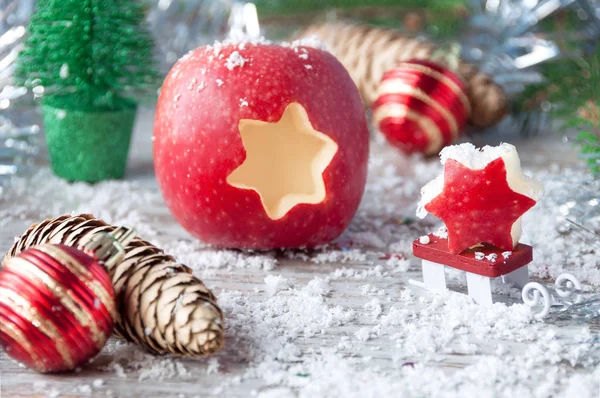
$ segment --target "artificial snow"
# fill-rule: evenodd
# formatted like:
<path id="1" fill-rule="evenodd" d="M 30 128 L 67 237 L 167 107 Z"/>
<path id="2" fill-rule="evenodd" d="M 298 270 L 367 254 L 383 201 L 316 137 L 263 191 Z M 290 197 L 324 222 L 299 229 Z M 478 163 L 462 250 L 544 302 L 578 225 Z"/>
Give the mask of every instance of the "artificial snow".
<path id="1" fill-rule="evenodd" d="M 325 43 L 319 39 L 316 35 L 311 35 L 313 36 L 292 41 L 291 43 L 282 43 L 282 45 L 291 47 L 295 49 L 305 47 L 310 47 L 326 51 L 327 47 Z"/>
<path id="2" fill-rule="evenodd" d="M 226 67 L 230 70 L 232 70 L 237 67 L 243 67 L 246 62 L 248 62 L 248 59 L 243 58 L 238 51 L 233 51 L 228 58 L 225 64 Z"/>
<path id="3" fill-rule="evenodd" d="M 495 253 L 491 253 L 485 257 L 488 261 L 492 262 L 496 262 L 498 258 L 498 255 Z"/>
<path id="4" fill-rule="evenodd" d="M 69 65 L 65 63 L 65 64 L 62 65 L 59 71 L 59 77 L 62 79 L 67 79 L 69 76 Z"/>
<path id="5" fill-rule="evenodd" d="M 418 188 L 441 172 L 440 164 L 416 158 L 402 158 L 395 151 L 373 144 L 366 192 L 356 217 L 346 232 L 335 243 L 312 250 L 253 252 L 212 248 L 188 236 L 170 216 L 152 176 L 140 176 L 139 167 L 133 164 L 128 181 L 105 181 L 94 185 L 66 182 L 53 176 L 46 166 L 30 177 L 15 178 L 0 200 L 0 231 L 24 230 L 30 223 L 67 213 L 91 212 L 111 223 L 135 227 L 139 235 L 151 241 L 188 266 L 214 292 L 225 315 L 226 338 L 224 350 L 209 359 L 190 360 L 149 355 L 137 346 L 112 339 L 94 363 L 87 365 L 82 374 L 95 373 L 85 382 L 93 387 L 92 394 L 128 395 L 116 388 L 124 382 L 133 390 L 139 381 L 168 396 L 180 393 L 167 390 L 177 383 L 186 384 L 198 391 L 185 396 L 263 396 L 330 397 L 437 396 L 462 398 L 472 396 L 536 398 L 558 397 L 597 398 L 600 376 L 600 342 L 596 329 L 579 322 L 546 323 L 534 321 L 531 310 L 520 301 L 519 292 L 494 282 L 491 288 L 505 300 L 490 307 L 478 306 L 465 293 L 464 272 L 448 272 L 447 283 L 455 291 L 436 294 L 408 285 L 408 279 L 422 279 L 420 267 L 410 252 L 413 240 L 438 229 L 438 219 L 415 220 L 413 216 L 418 198 Z M 546 195 L 523 219 L 522 242 L 534 246 L 535 254 L 529 273 L 543 284 L 550 285 L 559 274 L 568 271 L 580 279 L 588 290 L 600 287 L 600 257 L 596 249 L 567 227 L 560 198 L 574 187 L 568 179 L 556 178 L 558 174 L 575 176 L 580 171 L 537 168 L 529 174 L 544 183 Z M 53 395 L 81 395 L 75 382 L 46 380 L 48 384 L 38 386 L 36 392 Z M 13 241 L 6 236 L 0 242 L 4 251 Z M 448 235 L 442 229 L 435 236 Z M 97 387 L 95 380 L 105 380 Z"/>
<path id="6" fill-rule="evenodd" d="M 419 243 L 424 244 L 429 244 L 430 242 L 430 237 L 428 235 L 424 235 L 424 236 L 419 237 Z"/>
<path id="7" fill-rule="evenodd" d="M 264 281 L 266 286 L 266 290 L 270 296 L 274 296 L 280 291 L 288 289 L 290 286 L 288 279 L 280 275 L 274 275 L 270 274 L 265 277 Z"/>

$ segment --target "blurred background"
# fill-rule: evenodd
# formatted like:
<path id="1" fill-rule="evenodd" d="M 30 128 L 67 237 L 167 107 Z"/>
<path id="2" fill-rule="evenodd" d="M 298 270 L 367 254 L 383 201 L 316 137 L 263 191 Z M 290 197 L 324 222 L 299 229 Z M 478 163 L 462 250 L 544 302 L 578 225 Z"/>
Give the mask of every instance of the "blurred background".
<path id="1" fill-rule="evenodd" d="M 346 65 L 369 106 L 368 96 L 375 92 L 385 68 L 387 54 L 405 53 L 427 59 L 439 51 L 467 64 L 461 68 L 475 68 L 461 74 L 466 80 L 478 74 L 481 101 L 488 101 L 482 111 L 497 108 L 490 124 L 470 120 L 465 134 L 477 134 L 502 127 L 526 136 L 558 131 L 580 152 L 583 163 L 595 177 L 599 171 L 600 147 L 600 88 L 600 52 L 598 48 L 600 33 L 600 2 L 595 0 L 323 0 L 257 0 L 250 4 L 256 13 L 249 12 L 248 3 L 229 0 L 143 0 L 142 4 L 148 27 L 154 39 L 155 56 L 160 81 L 180 56 L 195 47 L 234 36 L 240 32 L 263 36 L 271 41 L 291 40 L 316 31 L 330 33 L 322 38 L 334 54 L 348 59 Z M 27 36 L 27 27 L 36 5 L 35 0 L 0 0 L 0 188 L 5 190 L 11 175 L 33 172 L 38 164 L 47 164 L 47 154 L 43 140 L 43 129 L 35 91 L 16 84 L 13 78 L 19 53 Z M 375 76 L 361 76 L 348 65 L 368 56 Z M 152 112 L 155 93 L 145 98 L 146 112 Z M 355 27 L 342 35 L 335 34 L 341 25 Z M 376 51 L 365 52 L 364 43 L 375 45 Z M 358 28 L 371 27 L 383 30 L 369 33 Z M 386 35 L 387 29 L 393 29 L 393 36 Z M 489 87 L 499 89 L 495 95 Z"/>

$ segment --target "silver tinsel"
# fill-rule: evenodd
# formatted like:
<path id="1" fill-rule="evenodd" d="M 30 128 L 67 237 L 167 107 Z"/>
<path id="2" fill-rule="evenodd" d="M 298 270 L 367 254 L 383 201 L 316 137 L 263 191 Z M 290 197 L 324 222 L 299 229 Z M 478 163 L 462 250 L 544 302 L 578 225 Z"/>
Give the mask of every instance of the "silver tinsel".
<path id="1" fill-rule="evenodd" d="M 544 77 L 536 67 L 542 63 L 562 58 L 576 58 L 595 51 L 595 47 L 600 45 L 600 0 L 472 0 L 473 15 L 470 24 L 470 28 L 463 39 L 463 55 L 466 59 L 479 65 L 484 71 L 493 76 L 495 81 L 504 87 L 509 96 L 515 97 L 529 85 L 544 82 Z M 556 177 L 568 179 L 575 189 L 564 193 L 564 198 L 557 198 L 566 221 L 563 232 L 576 235 L 600 252 L 600 180 L 586 173 L 577 173 L 570 175 Z M 554 129 L 549 113 L 552 105 L 544 101 L 539 108 L 522 114 L 514 119 L 520 130 L 529 135 L 536 134 L 540 131 Z M 562 10 L 569 10 L 579 21 L 573 31 L 545 32 L 541 29 L 541 22 Z M 558 45 L 559 41 L 563 43 L 575 43 L 566 51 Z"/>
<path id="2" fill-rule="evenodd" d="M 175 62 L 187 52 L 201 45 L 212 44 L 215 40 L 224 38 L 229 30 L 228 22 L 233 5 L 238 2 L 231 0 L 147 0 L 149 7 L 147 20 L 154 35 L 160 62 L 161 71 L 166 73 Z"/>
<path id="3" fill-rule="evenodd" d="M 34 0 L 0 0 L 0 194 L 10 176 L 28 169 L 39 152 L 39 125 L 31 122 L 38 119 L 35 114 L 33 105 L 26 89 L 14 86 L 12 78 L 18 53 L 25 35 L 26 25 L 33 10 L 35 2 Z"/>
<path id="4" fill-rule="evenodd" d="M 560 209 L 565 218 L 566 223 L 562 228 L 561 232 L 572 234 L 588 244 L 593 249 L 600 253 L 600 179 L 585 174 L 581 174 L 577 176 L 570 176 L 562 177 L 570 181 L 568 182 L 577 188 L 572 191 L 563 193 L 563 197 L 557 198 L 558 203 L 562 203 Z"/>
<path id="5" fill-rule="evenodd" d="M 559 58 L 571 57 L 579 57 L 592 50 L 600 38 L 600 2 L 592 0 L 471 0 L 473 14 L 469 23 L 469 27 L 461 41 L 463 45 L 463 58 L 476 64 L 485 72 L 494 77 L 495 81 L 501 85 L 511 97 L 519 93 L 528 85 L 542 82 L 544 78 L 534 66 Z M 562 10 L 568 10 L 574 13 L 580 21 L 576 30 L 558 33 L 552 32 L 544 32 L 541 27 L 541 23 Z M 556 41 L 577 42 L 576 50 L 562 51 Z"/>
<path id="6" fill-rule="evenodd" d="M 530 85 L 542 83 L 545 79 L 537 66 L 555 60 L 567 58 L 577 58 L 594 51 L 600 40 L 600 0 L 471 0 L 472 16 L 461 42 L 463 46 L 462 56 L 467 60 L 476 64 L 502 86 L 509 97 L 514 99 Z M 514 127 L 524 135 L 535 135 L 542 131 L 553 130 L 552 119 L 549 114 L 553 104 L 543 102 L 536 108 L 528 111 L 516 110 L 513 117 Z M 543 22 L 554 17 L 561 11 L 567 10 L 578 19 L 577 25 L 571 30 L 556 32 L 543 30 Z M 569 43 L 568 50 L 564 48 L 564 43 Z"/>

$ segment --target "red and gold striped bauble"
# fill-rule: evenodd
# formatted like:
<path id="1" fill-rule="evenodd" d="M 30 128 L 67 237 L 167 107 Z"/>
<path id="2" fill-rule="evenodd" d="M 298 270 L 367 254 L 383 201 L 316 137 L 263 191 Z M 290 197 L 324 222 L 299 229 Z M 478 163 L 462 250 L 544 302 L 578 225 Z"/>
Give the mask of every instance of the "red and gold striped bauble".
<path id="1" fill-rule="evenodd" d="M 386 137 L 389 142 L 408 154 L 417 152 L 429 155 L 435 155 L 444 147 L 453 143 L 464 130 L 470 113 L 470 103 L 465 93 L 466 89 L 465 83 L 452 71 L 434 62 L 423 60 L 411 60 L 400 64 L 385 74 L 379 87 L 378 96 L 373 107 L 373 122 Z"/>
<path id="2" fill-rule="evenodd" d="M 77 249 L 62 245 L 47 244 L 31 248 L 5 261 L 0 276 L 0 344 L 9 356 L 40 372 L 55 372 L 71 370 L 85 363 L 100 351 L 111 334 L 116 317 L 115 296 L 110 277 L 102 265 L 97 260 Z"/>

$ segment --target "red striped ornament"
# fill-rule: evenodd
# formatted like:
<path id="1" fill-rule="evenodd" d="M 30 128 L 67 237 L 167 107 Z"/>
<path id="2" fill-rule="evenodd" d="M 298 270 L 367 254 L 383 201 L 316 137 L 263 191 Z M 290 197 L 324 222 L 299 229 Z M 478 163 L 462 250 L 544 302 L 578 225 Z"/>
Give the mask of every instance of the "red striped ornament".
<path id="1" fill-rule="evenodd" d="M 102 265 L 94 258 L 77 249 L 62 245 L 47 244 L 31 248 L 5 261 L 0 276 L 0 344 L 9 356 L 40 372 L 56 372 L 72 370 L 88 361 L 100 351 L 111 334 L 116 316 L 115 296 L 110 277 Z"/>
<path id="2" fill-rule="evenodd" d="M 444 147 L 455 142 L 464 129 L 470 114 L 470 104 L 466 94 L 466 85 L 455 73 L 434 62 L 422 60 L 411 60 L 400 64 L 385 74 L 378 90 L 378 97 L 373 106 L 373 122 L 392 145 L 409 154 L 418 152 L 427 155 L 435 155 Z"/>

